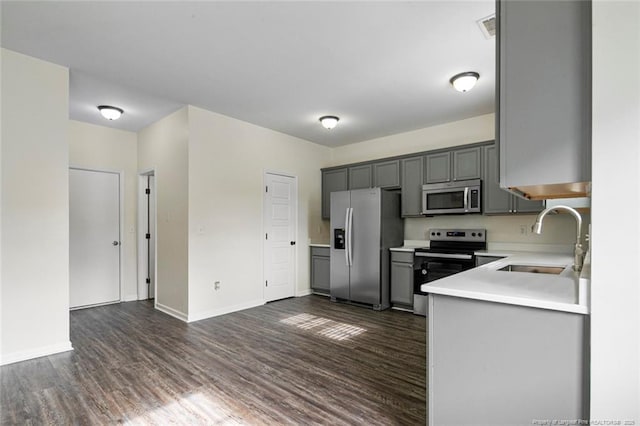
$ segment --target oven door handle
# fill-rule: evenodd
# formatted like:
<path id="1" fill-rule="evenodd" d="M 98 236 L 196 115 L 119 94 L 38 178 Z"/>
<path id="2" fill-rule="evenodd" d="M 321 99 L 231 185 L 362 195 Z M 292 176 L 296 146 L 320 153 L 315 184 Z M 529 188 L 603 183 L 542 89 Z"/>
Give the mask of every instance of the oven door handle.
<path id="1" fill-rule="evenodd" d="M 440 253 L 431 253 L 417 252 L 413 254 L 417 257 L 439 258 L 448 259 L 458 259 L 469 260 L 473 259 L 473 255 L 469 254 L 462 254 Z"/>

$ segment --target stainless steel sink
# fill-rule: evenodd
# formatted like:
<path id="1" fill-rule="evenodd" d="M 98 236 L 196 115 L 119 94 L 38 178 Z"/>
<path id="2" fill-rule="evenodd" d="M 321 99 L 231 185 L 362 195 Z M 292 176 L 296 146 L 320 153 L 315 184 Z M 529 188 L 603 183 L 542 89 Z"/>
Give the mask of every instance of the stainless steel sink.
<path id="1" fill-rule="evenodd" d="M 524 265 L 510 264 L 502 268 L 498 269 L 498 271 L 517 272 L 537 273 L 550 274 L 559 274 L 566 268 L 562 267 L 541 266 L 531 265 Z"/>

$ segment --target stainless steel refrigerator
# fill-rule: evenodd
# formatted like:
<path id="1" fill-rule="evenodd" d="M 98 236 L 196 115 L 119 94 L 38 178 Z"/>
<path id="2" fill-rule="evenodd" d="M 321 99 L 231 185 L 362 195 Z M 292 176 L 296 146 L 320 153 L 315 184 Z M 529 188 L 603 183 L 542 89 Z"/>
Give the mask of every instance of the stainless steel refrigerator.
<path id="1" fill-rule="evenodd" d="M 375 188 L 357 190 L 334 192 L 330 194 L 330 221 L 331 225 L 330 246 L 330 293 L 332 301 L 344 301 L 371 306 L 375 311 L 389 308 L 390 278 L 390 261 L 389 248 L 403 245 L 403 221 L 400 217 L 400 197 L 398 193 Z"/>

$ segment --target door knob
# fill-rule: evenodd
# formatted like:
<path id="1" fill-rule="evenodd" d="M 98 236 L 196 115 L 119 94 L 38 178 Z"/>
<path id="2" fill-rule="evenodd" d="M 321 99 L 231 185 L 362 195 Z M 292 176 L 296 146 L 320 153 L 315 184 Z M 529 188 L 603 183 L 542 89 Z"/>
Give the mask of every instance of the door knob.
<path id="1" fill-rule="evenodd" d="M 291 246 L 292 244 L 292 246 L 296 244 L 296 242 L 295 241 L 291 241 L 290 244 Z"/>
<path id="2" fill-rule="evenodd" d="M 114 241 L 113 240 L 112 245 L 117 246 L 119 245 L 119 241 Z"/>

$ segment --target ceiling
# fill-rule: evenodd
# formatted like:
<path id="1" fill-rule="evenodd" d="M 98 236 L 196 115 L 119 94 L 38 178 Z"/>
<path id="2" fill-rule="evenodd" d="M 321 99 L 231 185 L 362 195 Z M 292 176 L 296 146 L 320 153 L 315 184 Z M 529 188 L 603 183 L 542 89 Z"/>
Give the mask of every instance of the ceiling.
<path id="1" fill-rule="evenodd" d="M 70 118 L 136 132 L 186 103 L 327 146 L 338 146 L 494 112 L 495 42 L 484 37 L 476 21 L 494 13 L 495 1 L 446 1 L 414 2 L 314 2 L 310 1 L 206 2 L 143 2 L 2 1 L 1 46 L 70 68 Z M 474 89 L 466 94 L 454 91 L 449 83 L 450 76 L 465 71 L 478 71 L 481 77 Z M 96 105 L 111 104 L 126 110 L 121 120 L 109 122 L 98 116 Z M 340 116 L 339 126 L 329 131 L 321 127 L 317 119 L 324 114 Z"/>

